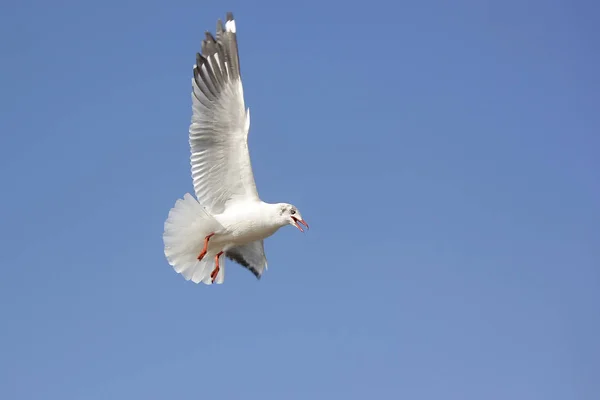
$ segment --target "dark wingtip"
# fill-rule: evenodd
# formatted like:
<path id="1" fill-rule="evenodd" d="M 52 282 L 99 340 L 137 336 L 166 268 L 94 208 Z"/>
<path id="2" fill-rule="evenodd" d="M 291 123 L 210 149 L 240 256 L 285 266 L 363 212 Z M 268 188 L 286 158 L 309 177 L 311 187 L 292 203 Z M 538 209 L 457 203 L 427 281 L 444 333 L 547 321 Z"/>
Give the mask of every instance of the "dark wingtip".
<path id="1" fill-rule="evenodd" d="M 229 250 L 225 252 L 225 256 L 231 260 L 239 264 L 250 271 L 259 281 L 261 278 L 262 274 L 260 274 L 258 270 L 252 266 L 244 259 L 242 255 L 234 251 Z"/>
<path id="2" fill-rule="evenodd" d="M 213 35 L 209 31 L 205 31 L 205 40 L 211 42 L 216 42 L 216 40 Z"/>
<path id="3" fill-rule="evenodd" d="M 234 19 L 233 13 L 231 12 L 227 12 L 226 15 L 226 21 L 233 21 Z"/>

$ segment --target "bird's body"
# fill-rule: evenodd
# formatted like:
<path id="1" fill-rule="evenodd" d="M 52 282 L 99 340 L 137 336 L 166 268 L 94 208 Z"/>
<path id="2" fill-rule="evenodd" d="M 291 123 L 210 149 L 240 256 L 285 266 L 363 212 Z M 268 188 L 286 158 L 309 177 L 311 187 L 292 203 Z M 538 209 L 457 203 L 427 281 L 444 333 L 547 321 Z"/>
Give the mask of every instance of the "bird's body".
<path id="1" fill-rule="evenodd" d="M 225 229 L 227 241 L 240 245 L 257 240 L 264 239 L 272 235 L 282 226 L 275 218 L 273 204 L 266 203 L 261 201 L 257 202 L 254 201 L 234 204 L 223 213 L 213 216 Z"/>
<path id="2" fill-rule="evenodd" d="M 193 184 L 198 201 L 188 194 L 176 202 L 167 219 L 163 236 L 166 258 L 176 271 L 190 281 L 207 283 L 222 283 L 224 279 L 224 256 L 249 269 L 259 279 L 267 266 L 263 241 L 285 225 L 294 225 L 302 231 L 299 223 L 308 227 L 295 207 L 286 203 L 269 204 L 260 200 L 256 189 L 249 156 L 247 141 L 250 123 L 249 109 L 245 109 L 239 63 L 235 21 L 232 14 L 228 12 L 225 26 L 219 19 L 215 38 L 208 31 L 202 45 L 202 56 L 198 52 L 192 83 L 193 115 L 189 133 Z"/>

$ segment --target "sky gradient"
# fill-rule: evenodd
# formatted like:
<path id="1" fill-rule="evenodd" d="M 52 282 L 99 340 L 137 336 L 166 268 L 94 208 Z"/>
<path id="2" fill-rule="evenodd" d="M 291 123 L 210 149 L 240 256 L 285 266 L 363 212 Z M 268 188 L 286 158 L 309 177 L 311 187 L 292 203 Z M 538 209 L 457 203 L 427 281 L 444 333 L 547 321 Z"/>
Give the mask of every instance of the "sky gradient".
<path id="1" fill-rule="evenodd" d="M 331 2 L 67 1 L 56 3 L 24 0 L 0 5 L 0 114 L 0 227 L 0 398 L 9 400 L 262 399 L 592 400 L 600 398 L 600 158 L 599 6 L 589 1 L 497 1 Z M 172 270 L 163 256 L 162 225 L 176 199 L 192 191 L 187 133 L 191 117 L 190 78 L 203 33 L 232 10 L 236 18 L 246 102 L 252 114 L 249 145 L 259 193 L 265 201 L 294 203 L 312 228 L 306 235 L 288 226 L 265 242 L 269 268 L 259 282 L 247 270 L 228 262 L 225 285 L 208 287 L 187 282 Z"/>

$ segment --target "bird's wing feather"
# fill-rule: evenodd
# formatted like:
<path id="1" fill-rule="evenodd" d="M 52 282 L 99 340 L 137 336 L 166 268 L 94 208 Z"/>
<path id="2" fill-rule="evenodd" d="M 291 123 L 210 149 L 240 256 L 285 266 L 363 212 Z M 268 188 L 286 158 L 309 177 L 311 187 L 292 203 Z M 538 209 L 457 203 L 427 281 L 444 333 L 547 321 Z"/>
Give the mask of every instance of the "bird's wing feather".
<path id="1" fill-rule="evenodd" d="M 191 166 L 194 189 L 199 202 L 210 212 L 214 214 L 223 212 L 228 203 L 258 198 L 247 145 L 247 138 L 249 127 L 249 111 L 245 109 L 238 53 L 235 23 L 232 13 L 228 13 L 225 27 L 220 19 L 217 24 L 216 39 L 208 32 L 202 43 L 202 55 L 198 53 L 192 83 L 193 116 L 189 131 L 189 139 L 191 150 Z"/>
<path id="2" fill-rule="evenodd" d="M 257 279 L 260 279 L 263 272 L 267 267 L 267 262 L 264 250 L 264 243 L 263 239 L 258 241 L 252 242 L 245 245 L 238 246 L 227 250 L 225 254 L 228 258 L 236 262 L 251 271 Z"/>

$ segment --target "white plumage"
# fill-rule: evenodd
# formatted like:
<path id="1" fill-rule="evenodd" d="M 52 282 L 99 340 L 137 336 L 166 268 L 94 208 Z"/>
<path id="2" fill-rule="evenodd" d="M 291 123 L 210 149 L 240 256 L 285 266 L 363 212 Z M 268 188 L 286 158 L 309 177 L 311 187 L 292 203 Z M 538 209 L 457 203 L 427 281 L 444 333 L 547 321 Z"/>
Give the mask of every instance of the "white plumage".
<path id="1" fill-rule="evenodd" d="M 235 22 L 231 13 L 227 13 L 225 28 L 219 19 L 217 23 L 216 38 L 207 32 L 202 44 L 202 54 L 197 53 L 192 82 L 192 120 L 189 131 L 192 179 L 197 200 L 189 194 L 178 200 L 170 211 L 166 221 L 163 237 L 166 257 L 170 265 L 186 279 L 207 284 L 224 282 L 224 256 L 249 269 L 259 279 L 267 266 L 264 250 L 264 240 L 285 225 L 293 225 L 302 231 L 299 223 L 308 226 L 295 206 L 285 203 L 268 204 L 262 201 L 258 196 L 251 165 L 247 142 L 250 123 L 249 109 L 245 108 L 238 52 Z"/>

